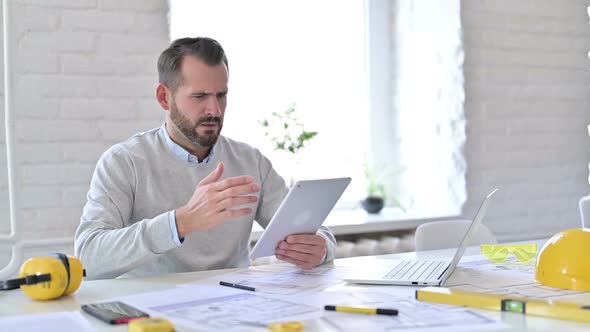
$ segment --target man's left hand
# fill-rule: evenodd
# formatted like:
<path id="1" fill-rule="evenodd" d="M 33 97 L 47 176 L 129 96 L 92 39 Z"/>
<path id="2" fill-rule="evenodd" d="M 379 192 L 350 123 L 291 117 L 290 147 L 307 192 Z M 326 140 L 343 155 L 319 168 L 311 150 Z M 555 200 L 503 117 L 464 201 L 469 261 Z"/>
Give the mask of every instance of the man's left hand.
<path id="1" fill-rule="evenodd" d="M 280 241 L 275 251 L 277 258 L 284 261 L 294 264 L 305 270 L 310 270 L 316 266 L 321 264 L 327 252 L 326 241 L 321 235 L 299 234 L 296 235 L 289 235 L 284 241 Z"/>

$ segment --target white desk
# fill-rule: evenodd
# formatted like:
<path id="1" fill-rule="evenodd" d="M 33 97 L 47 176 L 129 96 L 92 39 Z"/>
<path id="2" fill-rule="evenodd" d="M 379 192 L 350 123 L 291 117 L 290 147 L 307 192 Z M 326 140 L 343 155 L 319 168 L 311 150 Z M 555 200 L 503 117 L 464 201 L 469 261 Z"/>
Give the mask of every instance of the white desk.
<path id="1" fill-rule="evenodd" d="M 31 300 L 18 290 L 0 292 L 0 316 L 33 313 L 79 310 L 81 304 L 103 301 L 118 296 L 135 294 L 148 291 L 163 290 L 172 288 L 179 284 L 188 282 L 218 274 L 227 272 L 232 270 L 212 271 L 176 274 L 147 278 L 104 280 L 83 282 L 80 289 L 71 296 L 61 298 L 55 301 L 43 302 Z M 590 324 L 528 316 L 518 314 L 489 311 L 479 311 L 491 317 L 499 319 L 512 326 L 508 331 L 586 331 L 590 330 Z M 334 264 L 344 266 L 361 266 L 369 260 L 398 258 L 411 259 L 416 257 L 431 259 L 440 259 L 448 251 L 432 251 L 418 254 L 414 253 L 408 253 L 369 257 L 359 257 L 336 260 Z M 84 315 L 98 331 L 127 331 L 127 326 L 109 326 L 84 313 Z M 304 331 L 335 331 L 319 320 L 306 322 L 306 327 Z M 469 248 L 466 254 L 475 253 L 475 248 Z"/>

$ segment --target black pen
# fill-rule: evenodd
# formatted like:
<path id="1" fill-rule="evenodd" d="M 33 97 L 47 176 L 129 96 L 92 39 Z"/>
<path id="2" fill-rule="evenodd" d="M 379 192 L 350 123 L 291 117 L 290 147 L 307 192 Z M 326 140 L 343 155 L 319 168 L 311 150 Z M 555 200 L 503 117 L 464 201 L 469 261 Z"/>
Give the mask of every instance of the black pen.
<path id="1" fill-rule="evenodd" d="M 220 281 L 219 284 L 223 286 L 231 287 L 249 291 L 255 291 L 255 289 L 256 288 L 243 285 L 228 282 Z"/>

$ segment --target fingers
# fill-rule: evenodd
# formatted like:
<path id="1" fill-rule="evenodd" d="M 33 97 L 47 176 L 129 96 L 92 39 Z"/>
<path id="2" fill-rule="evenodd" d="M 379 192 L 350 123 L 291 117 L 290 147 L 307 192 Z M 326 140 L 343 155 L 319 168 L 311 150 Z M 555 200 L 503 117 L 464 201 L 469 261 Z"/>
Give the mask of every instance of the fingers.
<path id="1" fill-rule="evenodd" d="M 241 208 L 239 209 L 229 209 L 222 212 L 220 214 L 222 218 L 221 220 L 232 219 L 241 217 L 249 214 L 253 212 L 252 208 Z"/>
<path id="2" fill-rule="evenodd" d="M 255 183 L 249 183 L 247 184 L 243 184 L 228 188 L 215 194 L 214 200 L 221 201 L 227 198 L 237 197 L 239 196 L 257 193 L 261 189 L 259 185 Z"/>
<path id="3" fill-rule="evenodd" d="M 224 209 L 229 209 L 236 206 L 253 203 L 258 201 L 258 197 L 256 196 L 240 196 L 238 197 L 230 197 L 219 202 L 218 207 L 219 211 L 226 210 Z"/>
<path id="4" fill-rule="evenodd" d="M 239 185 L 233 187 L 229 187 L 221 192 L 216 193 L 212 196 L 212 200 L 216 202 L 215 208 L 217 211 L 221 211 L 235 207 L 240 205 L 253 203 L 258 201 L 258 197 L 254 195 L 249 195 L 260 191 L 260 186 L 255 183 L 249 183 L 245 184 Z M 233 183 L 239 183 L 242 181 L 250 181 L 245 177 L 240 177 L 241 179 L 235 178 L 231 178 L 218 183 L 221 184 L 227 180 L 234 180 Z M 228 183 L 233 181 L 227 181 Z"/>
<path id="5" fill-rule="evenodd" d="M 221 177 L 223 173 L 224 169 L 224 165 L 223 162 L 219 162 L 217 166 L 214 171 L 213 171 L 199 182 L 199 186 L 204 185 L 205 185 L 218 181 Z"/>
<path id="6" fill-rule="evenodd" d="M 286 249 L 276 249 L 276 254 L 285 256 L 304 262 L 309 263 L 313 263 L 315 266 L 320 264 L 326 252 L 325 248 L 316 247 L 309 253 Z"/>
<path id="7" fill-rule="evenodd" d="M 228 178 L 219 181 L 224 169 L 224 165 L 221 161 L 215 170 L 208 175 L 199 184 L 199 186 L 209 185 L 208 190 L 214 195 L 210 197 L 216 205 L 216 211 L 221 211 L 236 206 L 255 202 L 259 199 L 255 196 L 242 196 L 260 191 L 260 185 L 254 182 L 254 178 L 251 176 L 240 176 Z"/>
<path id="8" fill-rule="evenodd" d="M 286 239 L 285 241 L 289 244 L 296 244 L 294 243 L 305 244 L 314 245 L 325 246 L 326 241 L 324 237 L 314 234 L 296 234 L 294 235 L 289 235 Z"/>
<path id="9" fill-rule="evenodd" d="M 320 264 L 327 252 L 325 239 L 319 235 L 300 234 L 296 235 L 287 236 L 287 241 L 281 241 L 275 251 L 277 258 L 297 265 L 305 269 L 314 267 Z"/>
<path id="10" fill-rule="evenodd" d="M 225 190 L 231 188 L 242 185 L 250 184 L 254 182 L 254 178 L 251 176 L 243 175 L 245 176 L 239 176 L 227 178 L 212 185 L 213 189 L 220 192 Z"/>
<path id="11" fill-rule="evenodd" d="M 319 264 L 315 264 L 296 259 L 289 256 L 278 254 L 276 254 L 276 257 L 281 260 L 294 264 L 305 270 L 310 270 Z"/>
<path id="12" fill-rule="evenodd" d="M 229 219 L 239 218 L 253 213 L 255 207 L 245 207 L 258 201 L 258 197 L 254 194 L 260 191 L 261 187 L 255 182 L 255 178 L 251 176 L 239 176 L 228 178 L 221 180 L 224 172 L 224 165 L 221 161 L 214 170 L 199 182 L 190 199 L 186 204 L 176 210 L 176 221 L 180 236 L 198 230 L 207 230 L 220 224 Z"/>
<path id="13" fill-rule="evenodd" d="M 278 249 L 287 250 L 291 250 L 303 253 L 312 254 L 319 252 L 320 247 L 312 245 L 302 244 L 288 244 L 284 241 L 281 241 L 278 246 Z"/>

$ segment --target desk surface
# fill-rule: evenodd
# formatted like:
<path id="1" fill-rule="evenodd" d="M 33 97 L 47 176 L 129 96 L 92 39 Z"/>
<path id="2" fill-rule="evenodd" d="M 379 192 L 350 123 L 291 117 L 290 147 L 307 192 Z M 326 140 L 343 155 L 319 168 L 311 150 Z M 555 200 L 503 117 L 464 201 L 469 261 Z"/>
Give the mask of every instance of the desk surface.
<path id="1" fill-rule="evenodd" d="M 38 313 L 79 310 L 81 304 L 100 302 L 117 296 L 130 295 L 150 291 L 163 290 L 173 288 L 179 284 L 191 282 L 200 279 L 228 272 L 233 270 L 218 270 L 214 271 L 175 274 L 146 278 L 121 279 L 89 281 L 83 282 L 80 289 L 71 296 L 63 297 L 57 300 L 46 302 L 34 301 L 28 298 L 19 290 L 0 292 L 0 317 L 7 315 L 15 315 L 29 313 Z M 589 324 L 527 316 L 518 314 L 489 311 L 480 311 L 488 316 L 501 320 L 511 326 L 510 331 L 586 331 L 590 328 Z M 424 259 L 439 259 L 446 256 L 447 251 L 432 251 L 420 253 L 407 253 L 381 256 L 348 258 L 336 260 L 334 264 L 338 266 L 361 266 L 369 260 L 398 258 L 409 259 L 417 258 Z M 126 326 L 109 326 L 83 313 L 84 315 L 98 331 L 126 331 Z M 306 322 L 305 331 L 333 331 L 319 320 Z M 469 248 L 467 254 L 476 254 L 476 248 Z M 358 287 L 358 285 L 347 285 L 343 287 Z"/>

